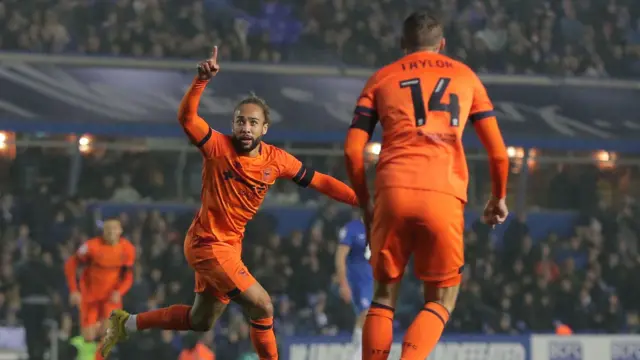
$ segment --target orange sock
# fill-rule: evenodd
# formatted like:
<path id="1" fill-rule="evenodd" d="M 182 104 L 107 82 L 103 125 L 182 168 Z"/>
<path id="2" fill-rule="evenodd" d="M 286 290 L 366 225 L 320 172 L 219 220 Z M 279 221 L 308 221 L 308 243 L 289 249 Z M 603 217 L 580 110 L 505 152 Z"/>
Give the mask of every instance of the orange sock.
<path id="1" fill-rule="evenodd" d="M 449 313 L 447 309 L 439 303 L 433 302 L 428 302 L 413 321 L 404 337 L 401 357 L 400 360 L 423 360 L 428 357 L 437 344 L 440 338 L 446 324 L 449 319 Z"/>
<path id="2" fill-rule="evenodd" d="M 104 360 L 104 359 L 101 354 L 100 352 L 100 348 L 99 347 L 97 352 L 96 350 L 95 359 L 96 360 Z"/>
<path id="3" fill-rule="evenodd" d="M 260 360 L 278 360 L 278 355 L 277 344 L 275 334 L 273 328 L 273 318 L 271 317 L 265 319 L 251 320 L 250 325 L 251 325 L 250 334 L 251 340 Z"/>
<path id="4" fill-rule="evenodd" d="M 385 360 L 388 358 L 393 339 L 393 326 L 394 308 L 373 302 L 369 308 L 363 328 L 362 345 L 362 360 Z"/>
<path id="5" fill-rule="evenodd" d="M 169 307 L 145 312 L 131 316 L 136 316 L 136 330 L 154 329 L 173 330 L 182 331 L 191 330 L 190 315 L 191 306 L 185 305 L 174 305 Z"/>

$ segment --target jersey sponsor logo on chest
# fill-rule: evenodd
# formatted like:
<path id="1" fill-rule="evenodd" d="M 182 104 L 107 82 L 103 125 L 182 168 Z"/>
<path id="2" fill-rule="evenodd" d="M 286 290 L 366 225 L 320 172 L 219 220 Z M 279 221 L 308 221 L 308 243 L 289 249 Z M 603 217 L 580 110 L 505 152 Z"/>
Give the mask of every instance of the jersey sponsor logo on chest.
<path id="1" fill-rule="evenodd" d="M 240 188 L 239 193 L 244 196 L 252 197 L 264 195 L 267 190 L 268 190 L 268 186 L 261 184 L 254 185 L 250 181 L 250 179 L 244 177 L 238 173 L 231 169 L 229 169 L 222 172 L 223 179 L 226 181 L 233 181 L 241 184 L 245 186 L 249 191 L 241 189 Z M 271 169 L 266 169 L 262 171 L 262 179 L 269 178 L 271 175 Z M 266 171 L 269 174 L 265 174 Z"/>

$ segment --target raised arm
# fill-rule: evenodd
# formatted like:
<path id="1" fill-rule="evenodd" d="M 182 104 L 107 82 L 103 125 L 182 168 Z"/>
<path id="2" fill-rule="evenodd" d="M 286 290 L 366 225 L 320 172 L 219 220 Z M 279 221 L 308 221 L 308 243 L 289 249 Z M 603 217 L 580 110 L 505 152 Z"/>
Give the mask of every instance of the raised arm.
<path id="1" fill-rule="evenodd" d="M 220 68 L 217 62 L 217 47 L 214 47 L 211 57 L 198 65 L 198 74 L 184 96 L 181 102 L 178 113 L 178 119 L 185 132 L 193 144 L 197 146 L 206 157 L 210 156 L 213 153 L 216 142 L 213 138 L 217 135 L 222 136 L 213 130 L 204 119 L 199 116 L 197 112 L 202 94 L 212 77 L 216 75 Z"/>
<path id="2" fill-rule="evenodd" d="M 358 205 L 355 193 L 349 186 L 333 177 L 316 171 L 305 166 L 295 157 L 283 150 L 279 149 L 278 158 L 280 175 L 278 176 L 290 179 L 302 187 L 309 187 L 320 192 L 329 197 L 340 202 L 354 206 Z"/>
<path id="3" fill-rule="evenodd" d="M 212 130 L 205 120 L 199 116 L 197 112 L 202 94 L 210 80 L 201 80 L 195 78 L 182 100 L 178 112 L 178 119 L 185 132 L 195 146 L 201 147 L 205 145 L 211 136 Z"/>

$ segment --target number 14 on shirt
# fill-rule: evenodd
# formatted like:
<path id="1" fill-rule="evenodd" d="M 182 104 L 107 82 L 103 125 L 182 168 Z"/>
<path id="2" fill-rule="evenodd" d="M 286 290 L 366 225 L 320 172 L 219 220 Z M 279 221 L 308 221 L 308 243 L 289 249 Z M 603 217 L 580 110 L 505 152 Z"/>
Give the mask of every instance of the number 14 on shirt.
<path id="1" fill-rule="evenodd" d="M 450 126 L 455 127 L 459 126 L 459 118 L 460 108 L 458 95 L 453 93 L 449 93 L 449 104 L 442 103 L 442 100 L 451 80 L 450 78 L 440 77 L 429 97 L 427 108 L 425 106 L 422 86 L 420 79 L 416 78 L 402 81 L 399 84 L 401 88 L 409 88 L 411 92 L 411 96 L 414 110 L 415 122 L 418 127 L 426 125 L 427 120 L 427 113 L 433 111 L 442 111 L 450 113 Z"/>

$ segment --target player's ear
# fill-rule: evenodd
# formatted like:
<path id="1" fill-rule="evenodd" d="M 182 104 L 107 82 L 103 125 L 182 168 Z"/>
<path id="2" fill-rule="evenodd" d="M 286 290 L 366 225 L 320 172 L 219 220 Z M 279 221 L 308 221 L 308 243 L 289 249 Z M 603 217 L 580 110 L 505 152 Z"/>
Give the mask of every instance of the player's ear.
<path id="1" fill-rule="evenodd" d="M 268 130 L 269 124 L 270 123 L 265 123 L 263 126 L 262 132 L 262 136 L 266 135 Z"/>
<path id="2" fill-rule="evenodd" d="M 445 38 L 442 38 L 440 42 L 439 49 L 438 47 L 438 52 L 442 52 L 444 50 L 446 43 L 446 42 Z"/>

